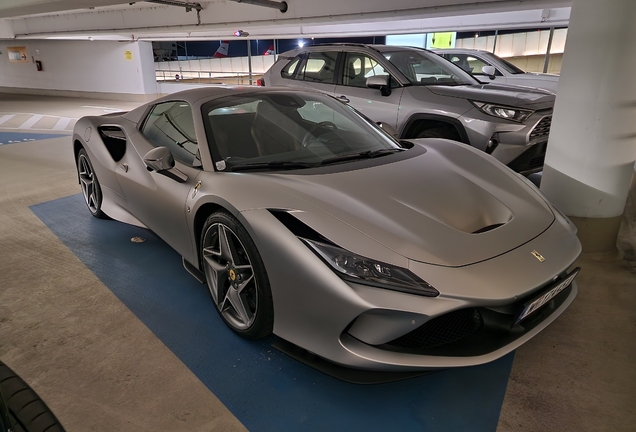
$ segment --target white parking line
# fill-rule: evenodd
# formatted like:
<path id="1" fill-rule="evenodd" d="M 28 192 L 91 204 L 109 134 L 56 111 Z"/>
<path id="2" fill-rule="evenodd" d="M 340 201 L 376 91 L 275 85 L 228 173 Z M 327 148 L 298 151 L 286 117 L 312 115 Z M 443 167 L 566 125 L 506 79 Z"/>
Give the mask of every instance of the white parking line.
<path id="1" fill-rule="evenodd" d="M 35 115 L 34 115 L 28 120 L 18 127 L 18 129 L 29 129 L 33 126 L 41 119 L 45 116 L 38 114 L 37 114 Z"/>
<path id="2" fill-rule="evenodd" d="M 73 119 L 71 118 L 61 117 L 52 129 L 55 130 L 64 130 Z"/>
<path id="3" fill-rule="evenodd" d="M 15 114 L 10 114 L 12 115 L 4 115 L 0 116 L 0 125 L 6 122 L 15 116 Z"/>

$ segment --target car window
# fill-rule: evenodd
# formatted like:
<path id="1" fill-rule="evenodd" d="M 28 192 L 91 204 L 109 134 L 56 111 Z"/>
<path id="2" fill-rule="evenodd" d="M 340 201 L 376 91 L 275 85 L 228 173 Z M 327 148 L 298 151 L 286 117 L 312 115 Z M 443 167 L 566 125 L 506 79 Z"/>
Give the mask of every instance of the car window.
<path id="1" fill-rule="evenodd" d="M 351 52 L 346 54 L 345 63 L 343 70 L 343 77 L 342 81 L 343 85 L 355 87 L 366 87 L 366 81 L 369 77 L 381 75 L 391 75 L 376 60 L 364 54 Z"/>
<path id="2" fill-rule="evenodd" d="M 526 72 L 508 61 L 502 58 L 497 56 L 491 55 L 491 56 L 496 58 L 497 60 L 502 66 L 504 70 L 511 74 L 522 74 L 526 73 Z"/>
<path id="3" fill-rule="evenodd" d="M 281 77 L 284 78 L 292 78 L 294 75 L 302 57 L 299 55 L 287 64 L 281 71 Z"/>
<path id="4" fill-rule="evenodd" d="M 474 84 L 479 82 L 464 70 L 441 57 L 428 51 L 415 49 L 408 50 L 384 51 L 383 54 L 413 85 L 457 85 Z"/>
<path id="5" fill-rule="evenodd" d="M 154 107 L 148 116 L 144 124 L 141 132 L 150 142 L 158 147 L 163 146 L 168 147 L 175 158 L 184 163 L 193 166 L 200 166 L 200 161 L 198 157 L 198 145 L 195 133 L 191 107 L 188 103 L 181 101 L 172 101 L 158 104 Z"/>
<path id="6" fill-rule="evenodd" d="M 290 162 L 306 164 L 319 164 L 323 161 L 337 156 L 378 150 L 399 148 L 399 144 L 348 106 L 326 95 L 310 93 L 277 91 L 249 94 L 210 101 L 201 107 L 208 144 L 218 170 L 230 170 L 239 165 L 252 164 L 266 164 L 272 162 Z"/>
<path id="7" fill-rule="evenodd" d="M 482 70 L 483 66 L 489 66 L 490 64 L 474 56 L 466 54 L 444 54 L 443 57 L 450 61 L 464 70 L 475 75 L 483 75 Z"/>
<path id="8" fill-rule="evenodd" d="M 335 66 L 338 52 L 311 52 L 303 63 L 295 79 L 318 83 L 334 84 Z"/>
<path id="9" fill-rule="evenodd" d="M 350 131 L 354 131 L 356 128 L 356 124 L 351 121 L 350 119 L 339 112 L 334 110 L 328 106 L 321 102 L 315 101 L 306 103 L 303 107 L 297 109 L 298 114 L 300 114 L 301 118 L 314 124 L 327 123 L 334 123 L 339 130 Z"/>

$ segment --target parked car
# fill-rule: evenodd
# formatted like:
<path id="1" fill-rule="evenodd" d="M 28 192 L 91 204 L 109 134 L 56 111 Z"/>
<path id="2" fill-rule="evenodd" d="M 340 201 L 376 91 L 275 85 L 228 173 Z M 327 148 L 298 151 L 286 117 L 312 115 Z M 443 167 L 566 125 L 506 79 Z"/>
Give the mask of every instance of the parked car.
<path id="1" fill-rule="evenodd" d="M 559 75 L 543 73 L 534 73 L 526 72 L 508 61 L 487 51 L 472 49 L 438 49 L 433 51 L 435 52 L 468 72 L 486 81 L 490 80 L 497 84 L 501 84 L 525 86 L 543 89 L 551 92 L 556 93 L 558 87 Z"/>
<path id="2" fill-rule="evenodd" d="M 517 348 L 555 320 L 572 302 L 577 292 L 573 264 L 582 250 L 573 225 L 551 205 L 529 181 L 482 152 L 461 143 L 439 139 L 397 141 L 357 111 L 320 92 L 261 87 L 191 89 L 156 100 L 127 113 L 79 119 L 74 128 L 73 144 L 79 184 L 90 213 L 149 228 L 182 255 L 185 268 L 209 289 L 214 306 L 228 327 L 241 336 L 253 339 L 272 333 L 329 361 L 359 369 L 402 371 L 474 365 L 494 360 Z"/>
<path id="3" fill-rule="evenodd" d="M 555 97 L 552 93 L 536 89 L 502 86 L 494 84 L 484 85 L 464 70 L 429 51 L 416 48 L 375 45 L 349 44 L 334 44 L 304 47 L 279 55 L 279 59 L 264 75 L 262 82 L 264 86 L 281 86 L 319 90 L 349 104 L 373 120 L 396 129 L 399 138 L 445 138 L 463 142 L 490 154 L 516 171 L 528 173 L 542 169 L 543 165 Z"/>

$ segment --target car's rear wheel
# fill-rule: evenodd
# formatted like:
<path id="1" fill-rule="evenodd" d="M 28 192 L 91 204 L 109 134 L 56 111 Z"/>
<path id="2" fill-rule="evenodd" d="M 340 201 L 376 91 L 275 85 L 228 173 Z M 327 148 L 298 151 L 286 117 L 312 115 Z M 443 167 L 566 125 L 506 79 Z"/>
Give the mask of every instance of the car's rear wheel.
<path id="1" fill-rule="evenodd" d="M 102 193 L 100 185 L 86 151 L 82 147 L 78 154 L 77 165 L 78 175 L 81 187 L 83 197 L 90 212 L 95 217 L 103 219 L 107 219 L 109 217 L 101 210 L 102 200 Z"/>
<path id="2" fill-rule="evenodd" d="M 209 290 L 217 310 L 224 321 L 234 332 L 247 339 L 256 339 L 272 334 L 274 315 L 271 291 L 264 265 L 253 241 L 245 229 L 237 219 L 222 210 L 209 216 L 203 228 L 201 236 L 201 256 Z"/>

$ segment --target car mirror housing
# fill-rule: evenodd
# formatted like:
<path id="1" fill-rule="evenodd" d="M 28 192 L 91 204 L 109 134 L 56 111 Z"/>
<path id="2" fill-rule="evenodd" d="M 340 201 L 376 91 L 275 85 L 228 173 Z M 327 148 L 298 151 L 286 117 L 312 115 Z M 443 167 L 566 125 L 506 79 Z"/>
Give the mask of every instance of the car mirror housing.
<path id="1" fill-rule="evenodd" d="M 389 96 L 391 93 L 389 82 L 389 75 L 379 75 L 375 76 L 372 76 L 366 79 L 366 87 L 373 89 L 380 89 L 382 96 Z"/>
<path id="2" fill-rule="evenodd" d="M 175 167 L 175 163 L 174 158 L 169 148 L 162 146 L 149 151 L 143 158 L 144 162 L 149 169 L 154 171 L 161 172 L 169 170 Z"/>
<path id="3" fill-rule="evenodd" d="M 495 79 L 496 71 L 495 67 L 488 65 L 482 67 L 482 73 L 487 76 L 492 80 L 493 79 Z"/>

